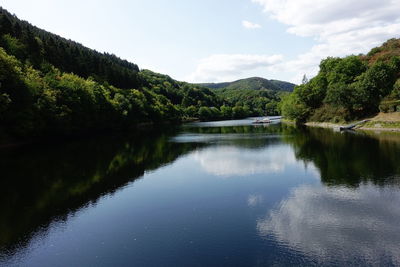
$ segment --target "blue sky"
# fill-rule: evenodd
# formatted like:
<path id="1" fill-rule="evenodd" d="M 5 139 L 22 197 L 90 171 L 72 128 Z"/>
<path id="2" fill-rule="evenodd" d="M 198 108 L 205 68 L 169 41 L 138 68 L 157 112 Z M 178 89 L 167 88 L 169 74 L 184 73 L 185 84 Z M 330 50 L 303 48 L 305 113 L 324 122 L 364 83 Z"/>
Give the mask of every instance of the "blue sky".
<path id="1" fill-rule="evenodd" d="M 1 0 L 1 6 L 9 11 L 39 27 L 81 43 L 95 50 L 109 52 L 138 64 L 140 68 L 145 68 L 170 75 L 174 78 L 194 82 L 205 82 L 228 81 L 253 76 L 285 80 L 299 83 L 304 73 L 311 77 L 317 72 L 319 61 L 328 56 L 342 56 L 355 53 L 365 52 L 392 37 L 399 37 L 400 29 L 400 4 L 393 0 L 350 0 L 346 1 L 326 0 L 317 1 L 305 0 L 132 0 L 68 0 L 17 0 Z"/>

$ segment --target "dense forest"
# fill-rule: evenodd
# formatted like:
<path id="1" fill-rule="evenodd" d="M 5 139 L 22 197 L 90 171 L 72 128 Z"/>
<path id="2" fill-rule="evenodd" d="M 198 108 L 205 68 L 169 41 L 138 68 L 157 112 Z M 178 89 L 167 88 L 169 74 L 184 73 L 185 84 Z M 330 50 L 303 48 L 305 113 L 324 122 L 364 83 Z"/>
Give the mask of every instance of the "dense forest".
<path id="1" fill-rule="evenodd" d="M 249 78 L 243 79 L 231 82 L 213 83 L 206 83 L 198 84 L 205 87 L 213 89 L 237 89 L 258 90 L 262 90 L 283 91 L 292 92 L 296 84 L 294 84 L 287 82 L 276 80 L 270 80 L 259 77 L 253 77 Z"/>
<path id="2" fill-rule="evenodd" d="M 281 105 L 282 114 L 287 118 L 298 122 L 313 121 L 330 121 L 334 122 L 345 121 L 349 121 L 369 116 L 379 112 L 389 112 L 400 111 L 400 39 L 390 39 L 381 46 L 374 48 L 366 55 L 350 56 L 343 58 L 336 58 L 330 57 L 321 61 L 319 74 L 312 79 L 296 87 L 293 93 L 283 99 Z"/>
<path id="3" fill-rule="evenodd" d="M 70 135 L 84 132 L 126 128 L 142 123 L 181 122 L 187 120 L 199 119 L 203 120 L 241 118 L 252 115 L 278 114 L 278 109 L 276 103 L 281 99 L 278 93 L 264 92 L 250 95 L 243 99 L 239 93 L 233 94 L 229 97 L 223 93 L 217 94 L 212 90 L 203 86 L 176 81 L 168 76 L 145 70 L 140 70 L 138 66 L 111 54 L 97 52 L 80 44 L 38 28 L 25 21 L 19 19 L 0 7 L 0 136 L 30 137 L 60 134 Z"/>
<path id="4" fill-rule="evenodd" d="M 269 80 L 258 77 L 252 77 L 231 82 L 217 83 L 205 83 L 200 85 L 213 89 L 216 95 L 225 100 L 230 105 L 239 105 L 250 111 L 250 114 L 255 116 L 260 114 L 275 115 L 279 115 L 279 106 L 278 104 L 284 96 L 293 91 L 295 84 L 287 82 L 275 80 Z"/>
<path id="5" fill-rule="evenodd" d="M 138 66 L 111 54 L 97 52 L 78 43 L 40 29 L 0 8 L 0 138 L 10 136 L 22 138 L 60 134 L 66 135 L 114 129 L 124 129 L 143 123 L 179 122 L 196 119 L 207 120 L 242 118 L 249 116 L 274 115 L 281 113 L 287 118 L 298 122 L 313 121 L 348 121 L 372 115 L 380 111 L 387 112 L 400 111 L 400 39 L 391 39 L 379 47 L 374 48 L 366 55 L 354 55 L 343 58 L 328 58 L 321 61 L 318 75 L 298 86 L 290 93 L 295 85 L 285 82 L 254 77 L 225 83 L 193 84 L 177 81 L 166 75 L 155 73 L 149 70 L 140 70 Z"/>
<path id="6" fill-rule="evenodd" d="M 235 104 L 241 106 L 250 111 L 251 115 L 255 116 L 259 114 L 275 115 L 279 115 L 279 103 L 284 96 L 289 92 L 266 90 L 264 89 L 260 90 L 234 89 L 224 88 L 216 91 L 215 94 L 225 100 L 230 105 Z"/>

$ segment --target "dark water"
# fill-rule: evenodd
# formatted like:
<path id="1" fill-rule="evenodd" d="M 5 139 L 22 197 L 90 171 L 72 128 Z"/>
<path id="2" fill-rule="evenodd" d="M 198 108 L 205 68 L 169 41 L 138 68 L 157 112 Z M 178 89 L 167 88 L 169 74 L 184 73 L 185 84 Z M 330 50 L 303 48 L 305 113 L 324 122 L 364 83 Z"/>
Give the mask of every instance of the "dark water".
<path id="1" fill-rule="evenodd" d="M 127 136 L 121 135 L 94 138 L 57 144 L 40 145 L 0 150 L 0 265 L 11 266 L 208 266 L 367 265 L 392 266 L 400 265 L 400 135 L 372 135 L 357 133 L 341 133 L 320 129 L 297 129 L 286 125 L 252 126 L 249 121 L 238 121 L 192 124 L 179 129 L 159 130 Z"/>

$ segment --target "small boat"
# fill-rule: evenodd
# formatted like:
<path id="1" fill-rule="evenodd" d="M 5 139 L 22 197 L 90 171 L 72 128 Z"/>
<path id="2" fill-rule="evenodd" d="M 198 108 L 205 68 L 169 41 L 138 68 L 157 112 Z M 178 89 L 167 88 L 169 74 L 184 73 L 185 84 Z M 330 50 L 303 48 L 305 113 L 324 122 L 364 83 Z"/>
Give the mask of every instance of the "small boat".
<path id="1" fill-rule="evenodd" d="M 253 121 L 253 124 L 262 124 L 271 123 L 272 121 L 268 118 L 264 118 L 262 119 L 255 119 L 257 120 Z"/>

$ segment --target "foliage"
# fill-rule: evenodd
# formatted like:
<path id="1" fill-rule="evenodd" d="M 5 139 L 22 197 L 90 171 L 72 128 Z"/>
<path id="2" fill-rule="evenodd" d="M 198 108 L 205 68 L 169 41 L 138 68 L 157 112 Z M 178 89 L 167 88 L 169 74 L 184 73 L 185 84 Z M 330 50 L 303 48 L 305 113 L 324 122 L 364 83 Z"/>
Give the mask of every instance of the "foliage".
<path id="1" fill-rule="evenodd" d="M 1 124 L 13 135 L 25 136 L 32 135 L 40 135 L 44 133 L 54 133 L 71 134 L 83 131 L 127 127 L 139 122 L 155 122 L 163 120 L 175 121 L 179 119 L 179 111 L 166 97 L 144 89 L 140 90 L 134 89 L 119 89 L 110 85 L 101 84 L 90 78 L 85 79 L 70 73 L 64 73 L 55 68 L 50 68 L 47 73 L 40 72 L 27 64 L 23 64 L 14 57 L 7 54 L 4 50 L 0 48 L 0 80 L 1 84 L 0 93 Z"/>
<path id="2" fill-rule="evenodd" d="M 400 100 L 395 100 L 393 101 L 382 101 L 379 106 L 379 110 L 382 112 L 386 113 L 391 112 L 396 112 L 396 111 L 400 112 Z"/>
<path id="3" fill-rule="evenodd" d="M 204 86 L 177 81 L 166 75 L 159 74 L 148 70 L 140 70 L 137 65 L 109 54 L 97 52 L 73 41 L 61 37 L 38 28 L 0 8 L 0 134 L 20 138 L 30 138 L 49 135 L 68 135 L 86 132 L 120 129 L 126 129 L 141 123 L 179 122 L 183 120 L 194 119 L 208 120 L 241 118 L 253 115 L 275 115 L 279 113 L 278 103 L 282 93 L 276 90 L 290 91 L 293 85 L 285 82 L 255 78 L 244 80 L 235 84 L 233 89 L 223 89 L 216 92 Z M 257 85 L 259 90 L 247 90 Z"/>
<path id="4" fill-rule="evenodd" d="M 220 89 L 215 91 L 217 96 L 225 100 L 225 104 L 233 107 L 237 105 L 246 106 L 249 110 L 249 115 L 253 116 L 274 115 L 279 115 L 279 110 L 277 104 L 286 93 L 267 90 L 257 90 L 235 89 Z"/>
<path id="5" fill-rule="evenodd" d="M 274 80 L 268 80 L 263 78 L 257 77 L 248 78 L 239 80 L 233 82 L 215 83 L 208 83 L 200 84 L 206 87 L 213 89 L 234 89 L 255 90 L 266 90 L 281 91 L 285 91 L 292 92 L 295 85 L 291 83 L 282 81 Z"/>
<path id="6" fill-rule="evenodd" d="M 296 93 L 292 93 L 294 94 L 289 95 L 284 98 L 282 102 L 281 107 L 282 114 L 286 117 L 290 119 L 294 119 L 297 122 L 304 122 L 307 118 L 309 114 L 310 110 L 310 108 L 305 105 L 299 98 Z"/>
<path id="7" fill-rule="evenodd" d="M 136 88 L 140 86 L 140 81 L 138 75 L 139 70 L 138 66 L 134 64 L 110 54 L 98 52 L 87 48 L 80 44 L 45 31 L 33 26 L 27 22 L 19 20 L 18 18 L 0 7 L 0 46 L 4 48 L 8 54 L 13 55 L 22 62 L 29 61 L 36 69 L 40 70 L 49 63 L 64 72 L 72 72 L 82 77 L 87 78 L 91 76 L 98 82 L 107 82 L 119 88 Z"/>
<path id="8" fill-rule="evenodd" d="M 380 105 L 381 101 L 400 100 L 400 82 L 398 81 L 400 74 L 400 53 L 400 40 L 396 39 L 391 39 L 381 47 L 375 48 L 366 56 L 350 56 L 343 58 L 328 58 L 321 61 L 319 74 L 306 83 L 296 87 L 291 96 L 284 99 L 281 105 L 282 114 L 288 118 L 301 122 L 309 120 L 314 121 L 345 121 L 357 119 L 378 112 L 380 107 L 382 111 L 395 111 L 396 107 L 389 107 L 385 104 Z"/>

